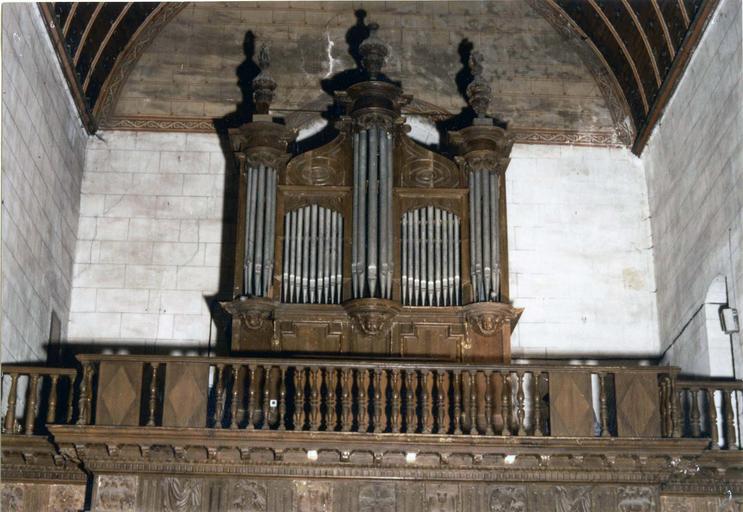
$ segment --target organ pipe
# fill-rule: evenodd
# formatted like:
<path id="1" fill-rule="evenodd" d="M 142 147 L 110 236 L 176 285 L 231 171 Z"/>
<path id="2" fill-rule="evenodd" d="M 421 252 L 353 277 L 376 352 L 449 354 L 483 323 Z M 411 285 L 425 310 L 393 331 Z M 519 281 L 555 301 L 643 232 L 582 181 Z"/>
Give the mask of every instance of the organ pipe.
<path id="1" fill-rule="evenodd" d="M 264 297 L 270 295 L 274 263 L 276 169 L 262 164 L 248 166 L 246 183 L 247 187 L 246 196 L 248 200 L 246 213 L 245 236 L 245 255 L 243 269 L 243 294 L 247 296 Z"/>
<path id="2" fill-rule="evenodd" d="M 284 268 L 281 274 L 291 276 L 282 283 L 282 296 L 285 303 L 321 304 L 336 304 L 341 302 L 343 226 L 342 214 L 314 204 L 287 213 L 284 218 L 284 231 L 286 235 L 284 242 L 284 250 L 287 256 L 284 260 Z"/>
<path id="3" fill-rule="evenodd" d="M 459 217 L 455 214 L 432 206 L 428 206 L 404 213 L 401 220 L 402 227 L 401 256 L 405 269 L 405 277 L 401 280 L 403 304 L 410 306 L 448 306 L 461 305 L 459 288 L 461 282 L 459 264 L 460 243 L 459 238 Z"/>

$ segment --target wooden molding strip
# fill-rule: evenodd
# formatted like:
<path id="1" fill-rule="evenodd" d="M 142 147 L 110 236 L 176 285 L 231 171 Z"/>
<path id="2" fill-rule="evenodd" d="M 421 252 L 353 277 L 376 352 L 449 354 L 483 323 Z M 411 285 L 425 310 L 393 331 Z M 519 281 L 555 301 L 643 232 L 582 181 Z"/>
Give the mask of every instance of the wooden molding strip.
<path id="1" fill-rule="evenodd" d="M 77 66 L 78 61 L 80 56 L 87 41 L 88 36 L 93 26 L 99 15 L 101 10 L 105 4 L 103 2 L 99 2 L 95 7 L 90 19 L 88 21 L 86 25 L 77 48 L 73 57 L 73 66 Z"/>
<path id="2" fill-rule="evenodd" d="M 648 39 L 647 35 L 634 10 L 629 4 L 628 0 L 621 0 L 625 9 L 630 16 L 641 38 L 651 63 L 657 87 L 660 87 L 662 80 L 659 71 L 658 65 L 650 43 Z"/>
<path id="3" fill-rule="evenodd" d="M 133 4 L 130 1 L 122 10 L 110 27 L 105 37 L 101 43 L 89 67 L 84 80 L 83 85 L 84 91 L 88 87 L 93 71 L 96 67 L 99 60 L 104 50 L 113 34 L 122 20 L 126 15 Z"/>
<path id="4" fill-rule="evenodd" d="M 640 156 L 656 124 L 662 115 L 669 101 L 677 87 L 684 73 L 692 55 L 698 44 L 720 0 L 705 0 L 688 31 L 677 56 L 674 60 L 665 80 L 660 89 L 649 113 L 646 122 L 642 127 L 632 148 L 633 153 Z"/>
<path id="5" fill-rule="evenodd" d="M 672 62 L 676 55 L 676 51 L 674 47 L 671 39 L 669 30 L 665 19 L 662 13 L 658 4 L 658 0 L 648 0 L 652 6 L 659 21 L 659 25 L 660 25 L 668 48 L 670 57 Z"/>

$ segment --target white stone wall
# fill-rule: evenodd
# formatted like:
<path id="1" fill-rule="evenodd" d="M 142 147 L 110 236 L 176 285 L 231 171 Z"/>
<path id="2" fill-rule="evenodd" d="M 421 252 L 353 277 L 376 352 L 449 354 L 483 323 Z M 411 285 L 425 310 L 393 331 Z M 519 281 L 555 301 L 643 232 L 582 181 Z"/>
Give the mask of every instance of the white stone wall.
<path id="1" fill-rule="evenodd" d="M 61 320 L 63 337 L 67 327 L 80 196 L 87 135 L 80 121 L 41 17 L 35 4 L 5 3 L 2 7 L 2 345 L 2 362 L 42 360 L 46 358 L 45 348 L 49 335 L 51 314 L 54 310 Z"/>
<path id="2" fill-rule="evenodd" d="M 217 292 L 219 284 L 225 163 L 216 135 L 103 132 L 103 140 L 89 144 L 83 190 L 69 338 L 75 341 L 173 346 L 203 346 L 216 339 L 207 299 Z M 535 356 L 596 355 L 656 355 L 658 348 L 651 246 L 644 178 L 639 161 L 624 150 L 539 146 L 516 146 L 509 172 L 509 212 L 512 294 L 516 305 L 527 308 L 514 337 L 514 355 Z"/>
<path id="3" fill-rule="evenodd" d="M 743 290 L 743 98 L 742 92 L 743 54 L 741 0 L 722 0 L 690 61 L 687 69 L 642 155 L 647 177 L 654 247 L 661 347 L 667 351 L 667 361 L 676 364 L 693 354 L 708 352 L 704 332 L 707 315 L 703 306 L 708 289 L 718 275 L 726 279 L 728 300 L 740 309 Z M 740 336 L 735 334 L 732 344 L 739 355 Z M 729 348 L 710 357 L 731 357 Z M 697 369 L 704 373 L 704 365 Z"/>

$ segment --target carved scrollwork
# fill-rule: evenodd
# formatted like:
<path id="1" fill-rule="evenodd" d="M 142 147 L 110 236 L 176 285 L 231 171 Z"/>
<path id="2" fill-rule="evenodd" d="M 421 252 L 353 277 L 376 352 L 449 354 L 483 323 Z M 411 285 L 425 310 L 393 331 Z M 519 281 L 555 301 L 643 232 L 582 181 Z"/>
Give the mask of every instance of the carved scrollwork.
<path id="1" fill-rule="evenodd" d="M 328 144 L 301 154 L 290 160 L 287 166 L 285 182 L 288 185 L 326 186 L 324 185 L 341 186 L 347 185 L 346 180 L 350 163 L 350 151 L 346 132 L 342 131 L 340 135 Z"/>
<path id="2" fill-rule="evenodd" d="M 469 327 L 473 329 L 478 334 L 482 336 L 493 336 L 504 322 L 514 323 L 519 318 L 521 311 L 507 304 L 492 302 L 480 302 L 470 304 L 465 307 L 465 314 Z"/>
<path id="3" fill-rule="evenodd" d="M 363 298 L 346 302 L 343 305 L 352 320 L 354 329 L 364 338 L 379 338 L 386 335 L 391 327 L 394 319 L 401 310 L 400 305 L 394 301 L 383 299 Z"/>
<path id="4" fill-rule="evenodd" d="M 399 147 L 398 159 L 400 163 L 400 179 L 402 187 L 431 188 L 454 188 L 463 186 L 462 174 L 459 168 L 452 162 L 446 158 L 424 148 L 413 141 L 408 137 L 399 137 Z"/>
<path id="5" fill-rule="evenodd" d="M 354 125 L 357 130 L 365 130 L 374 127 L 380 127 L 387 131 L 392 132 L 398 128 L 404 129 L 404 122 L 402 118 L 395 116 L 393 112 L 389 111 L 375 110 L 365 111 L 354 117 Z"/>
<path id="6" fill-rule="evenodd" d="M 456 160 L 465 172 L 492 172 L 503 173 L 507 168 L 511 159 L 501 157 L 495 153 L 489 151 L 487 152 L 474 152 L 462 157 L 456 157 Z"/>
<path id="7" fill-rule="evenodd" d="M 261 165 L 276 169 L 282 169 L 291 156 L 286 153 L 273 148 L 261 147 L 246 150 L 245 157 L 247 165 L 254 168 Z"/>

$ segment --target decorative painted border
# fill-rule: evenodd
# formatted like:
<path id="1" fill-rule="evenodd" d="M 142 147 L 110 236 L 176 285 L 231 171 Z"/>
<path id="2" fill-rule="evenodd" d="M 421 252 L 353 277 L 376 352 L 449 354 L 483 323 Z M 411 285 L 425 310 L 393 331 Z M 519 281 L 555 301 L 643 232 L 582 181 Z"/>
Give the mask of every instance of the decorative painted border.
<path id="1" fill-rule="evenodd" d="M 512 131 L 515 137 L 515 143 L 532 144 L 549 144 L 606 147 L 625 147 L 626 143 L 613 131 L 584 131 L 530 128 L 514 128 Z M 126 117 L 112 117 L 100 127 L 107 130 L 143 131 L 164 132 L 181 132 L 210 133 L 215 131 L 214 120 L 209 118 L 164 117 L 141 116 L 130 116 Z"/>

